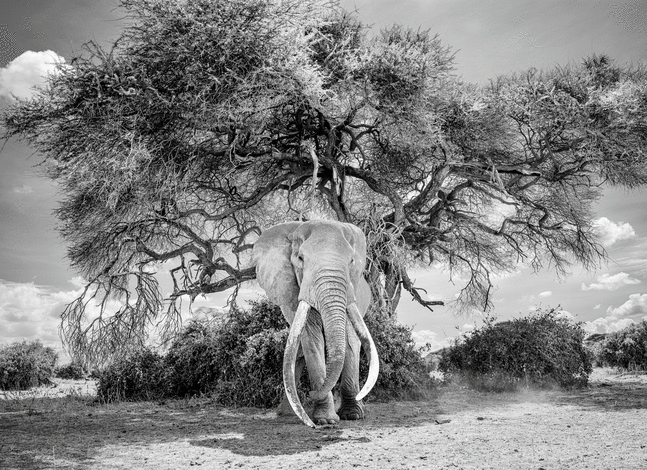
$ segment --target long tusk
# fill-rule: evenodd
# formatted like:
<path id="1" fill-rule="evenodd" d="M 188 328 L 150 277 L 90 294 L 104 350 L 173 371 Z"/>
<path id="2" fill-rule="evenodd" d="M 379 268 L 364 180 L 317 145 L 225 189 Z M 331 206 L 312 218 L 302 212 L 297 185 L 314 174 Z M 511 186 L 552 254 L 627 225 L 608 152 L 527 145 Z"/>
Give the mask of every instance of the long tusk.
<path id="1" fill-rule="evenodd" d="M 301 301 L 298 306 L 295 316 L 290 329 L 284 354 L 283 367 L 283 376 L 285 389 L 287 398 L 292 408 L 299 418 L 308 426 L 315 428 L 317 427 L 308 416 L 305 411 L 299 399 L 297 391 L 295 375 L 295 367 L 301 334 L 306 324 L 308 312 L 310 307 L 307 302 Z"/>
<path id="2" fill-rule="evenodd" d="M 375 384 L 377 380 L 379 372 L 379 359 L 376 347 L 368 329 L 358 309 L 356 302 L 351 302 L 348 309 L 349 314 L 349 318 L 364 348 L 370 351 L 369 371 L 366 383 L 356 397 L 356 400 L 361 400 L 368 394 Z"/>

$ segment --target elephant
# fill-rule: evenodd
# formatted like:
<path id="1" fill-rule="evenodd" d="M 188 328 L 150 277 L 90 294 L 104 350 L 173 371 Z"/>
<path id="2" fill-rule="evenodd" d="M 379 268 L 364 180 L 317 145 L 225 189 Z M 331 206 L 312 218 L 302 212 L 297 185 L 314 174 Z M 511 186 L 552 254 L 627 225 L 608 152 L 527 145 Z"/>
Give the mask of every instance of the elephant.
<path id="1" fill-rule="evenodd" d="M 319 425 L 336 424 L 342 419 L 352 420 L 364 418 L 363 399 L 375 385 L 379 371 L 379 358 L 374 342 L 363 319 L 371 299 L 371 290 L 363 275 L 366 259 L 366 240 L 362 231 L 353 224 L 327 220 L 313 220 L 304 222 L 288 222 L 276 225 L 264 231 L 253 245 L 252 258 L 259 285 L 264 289 L 270 301 L 278 305 L 290 326 L 283 362 L 283 375 L 286 398 L 294 412 L 305 424 L 314 428 Z M 297 361 L 300 352 L 304 357 L 311 388 L 309 396 L 315 404 L 311 419 L 306 413 L 298 397 L 295 377 L 300 377 L 303 360 Z M 369 372 L 366 384 L 359 390 L 359 356 L 361 346 L 369 353 Z M 332 390 L 340 378 L 341 406 L 335 411 Z"/>

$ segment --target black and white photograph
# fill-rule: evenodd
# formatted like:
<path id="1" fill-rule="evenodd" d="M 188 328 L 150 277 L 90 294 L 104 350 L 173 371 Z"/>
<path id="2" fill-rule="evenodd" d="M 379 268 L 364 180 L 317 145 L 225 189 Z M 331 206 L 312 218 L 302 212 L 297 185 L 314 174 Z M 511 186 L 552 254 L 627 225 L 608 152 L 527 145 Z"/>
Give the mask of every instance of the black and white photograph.
<path id="1" fill-rule="evenodd" d="M 0 470 L 63 469 L 535 469 L 647 469 L 647 0 L 0 0 Z"/>

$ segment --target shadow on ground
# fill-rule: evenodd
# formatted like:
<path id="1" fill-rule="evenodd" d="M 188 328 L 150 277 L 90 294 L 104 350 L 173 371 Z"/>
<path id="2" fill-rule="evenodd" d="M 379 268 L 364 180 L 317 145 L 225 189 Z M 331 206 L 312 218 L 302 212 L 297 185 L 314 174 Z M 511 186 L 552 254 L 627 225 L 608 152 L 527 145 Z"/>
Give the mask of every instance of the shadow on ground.
<path id="1" fill-rule="evenodd" d="M 558 398 L 558 403 L 561 403 L 589 408 L 594 408 L 609 411 L 617 411 L 641 409 L 647 409 L 647 385 L 643 383 L 637 382 L 613 383 L 615 382 L 601 382 L 597 383 L 593 383 L 586 389 L 562 392 Z"/>
<path id="2" fill-rule="evenodd" d="M 313 451 L 341 441 L 367 442 L 365 437 L 350 437 L 343 431 L 363 428 L 411 426 L 433 419 L 436 407 L 433 402 L 372 404 L 367 406 L 367 419 L 313 430 L 305 426 L 295 417 L 277 417 L 273 411 L 254 409 L 228 409 L 210 403 L 206 400 L 170 401 L 159 403 L 127 403 L 99 405 L 89 399 L 71 398 L 52 398 L 41 400 L 25 400 L 0 403 L 0 469 L 29 469 L 50 468 L 53 455 L 60 462 L 67 462 L 66 467 L 74 468 L 91 463 L 99 450 L 106 446 L 138 446 L 185 441 L 194 446 L 227 449 L 241 455 L 283 455 Z"/>

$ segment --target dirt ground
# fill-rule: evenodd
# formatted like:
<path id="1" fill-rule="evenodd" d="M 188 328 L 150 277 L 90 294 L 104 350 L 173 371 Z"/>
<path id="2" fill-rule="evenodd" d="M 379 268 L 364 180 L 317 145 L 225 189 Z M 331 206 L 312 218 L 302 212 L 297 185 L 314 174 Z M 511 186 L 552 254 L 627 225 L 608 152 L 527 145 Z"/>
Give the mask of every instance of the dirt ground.
<path id="1" fill-rule="evenodd" d="M 405 469 L 419 468 L 442 469 L 647 469 L 647 375 L 621 375 L 607 369 L 594 371 L 589 389 L 584 390 L 505 393 L 482 393 L 459 388 L 441 388 L 437 396 L 426 402 L 367 403 L 367 419 L 357 422 L 342 422 L 339 426 L 313 430 L 302 425 L 296 418 L 278 417 L 274 412 L 255 409 L 227 409 L 199 399 L 151 403 L 130 403 L 103 405 L 93 403 L 93 383 L 62 381 L 58 387 L 25 392 L 0 394 L 0 469 L 181 469 L 193 467 L 216 469 L 349 469 L 360 468 Z"/>

